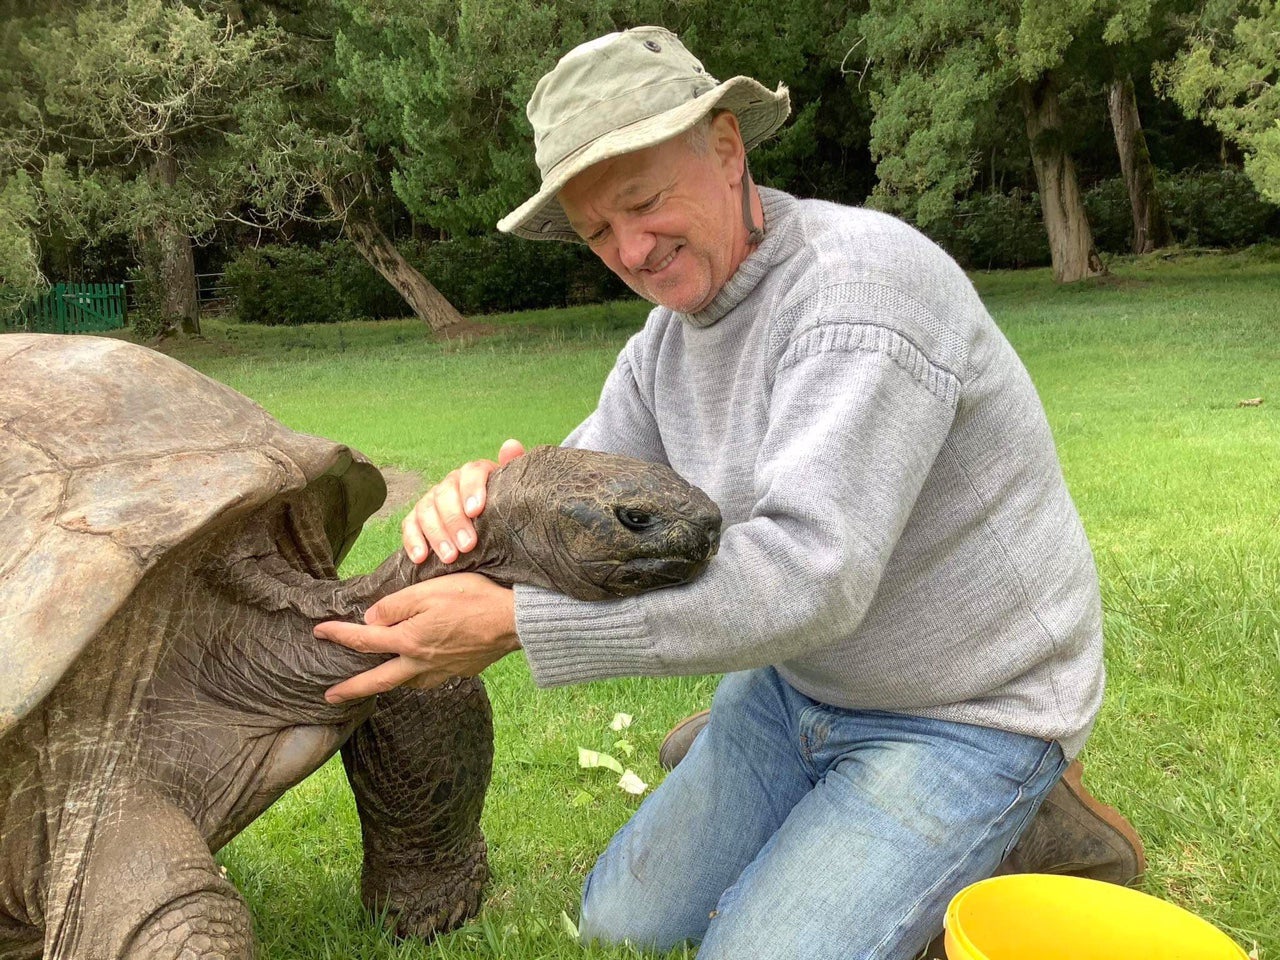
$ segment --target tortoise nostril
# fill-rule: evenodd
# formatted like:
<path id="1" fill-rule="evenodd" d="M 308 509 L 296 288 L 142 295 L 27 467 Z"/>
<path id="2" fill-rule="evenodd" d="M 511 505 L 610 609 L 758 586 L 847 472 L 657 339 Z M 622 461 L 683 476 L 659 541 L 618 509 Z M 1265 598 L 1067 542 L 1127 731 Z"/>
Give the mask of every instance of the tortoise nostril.
<path id="1" fill-rule="evenodd" d="M 704 535 L 705 558 L 708 558 L 714 555 L 718 550 L 719 538 L 719 530 L 707 531 Z"/>

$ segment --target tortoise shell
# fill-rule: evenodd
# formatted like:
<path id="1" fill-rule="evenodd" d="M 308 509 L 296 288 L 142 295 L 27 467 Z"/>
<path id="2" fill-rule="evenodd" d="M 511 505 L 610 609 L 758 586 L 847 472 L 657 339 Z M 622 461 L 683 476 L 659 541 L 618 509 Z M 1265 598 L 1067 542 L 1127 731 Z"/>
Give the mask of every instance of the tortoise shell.
<path id="1" fill-rule="evenodd" d="M 0 337 L 0 672 L 0 737 L 42 700 L 160 558 L 246 515 L 276 496 L 314 486 L 325 509 L 325 527 L 337 563 L 384 499 L 387 491 L 380 472 L 358 452 L 336 442 L 290 431 L 254 402 L 172 358 L 124 341 L 98 337 L 13 334 Z"/>

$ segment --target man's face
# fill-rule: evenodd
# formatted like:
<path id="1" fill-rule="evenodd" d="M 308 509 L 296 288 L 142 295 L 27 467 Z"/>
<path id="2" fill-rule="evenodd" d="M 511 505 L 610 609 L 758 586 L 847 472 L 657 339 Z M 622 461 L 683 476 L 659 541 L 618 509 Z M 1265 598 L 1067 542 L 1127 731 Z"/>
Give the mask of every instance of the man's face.
<path id="1" fill-rule="evenodd" d="M 693 147 L 682 134 L 658 145 L 593 165 L 569 181 L 557 195 L 571 223 L 606 265 L 641 297 L 678 312 L 693 313 L 707 306 L 749 253 L 739 190 L 742 182 L 743 150 L 735 116 L 726 112 L 713 119 L 705 151 Z"/>

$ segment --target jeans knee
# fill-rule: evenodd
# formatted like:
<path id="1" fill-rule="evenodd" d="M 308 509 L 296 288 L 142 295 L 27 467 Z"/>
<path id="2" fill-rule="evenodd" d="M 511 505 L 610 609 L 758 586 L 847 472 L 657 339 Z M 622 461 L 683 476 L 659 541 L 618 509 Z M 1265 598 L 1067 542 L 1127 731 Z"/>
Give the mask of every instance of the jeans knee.
<path id="1" fill-rule="evenodd" d="M 609 945 L 629 944 L 636 948 L 665 951 L 689 939 L 672 928 L 666 912 L 647 908 L 643 898 L 636 897 L 634 891 L 619 889 L 602 876 L 598 868 L 589 874 L 583 890 L 578 927 L 581 942 Z"/>

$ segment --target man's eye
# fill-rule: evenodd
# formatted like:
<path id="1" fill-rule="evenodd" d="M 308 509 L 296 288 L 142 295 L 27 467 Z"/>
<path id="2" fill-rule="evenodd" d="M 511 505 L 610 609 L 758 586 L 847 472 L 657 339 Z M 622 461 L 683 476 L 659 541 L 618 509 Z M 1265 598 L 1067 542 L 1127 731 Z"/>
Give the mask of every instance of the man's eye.
<path id="1" fill-rule="evenodd" d="M 653 209 L 658 205 L 659 197 L 658 195 L 654 195 L 638 204 L 634 209 L 638 212 L 647 212 Z"/>
<path id="2" fill-rule="evenodd" d="M 596 245 L 604 241 L 608 235 L 608 227 L 604 226 L 594 232 L 586 237 L 586 242 L 590 245 Z"/>

